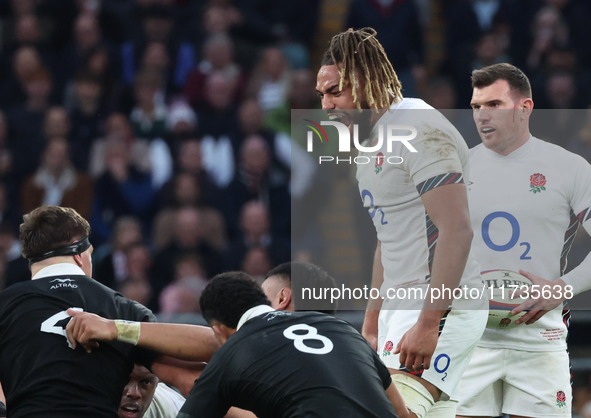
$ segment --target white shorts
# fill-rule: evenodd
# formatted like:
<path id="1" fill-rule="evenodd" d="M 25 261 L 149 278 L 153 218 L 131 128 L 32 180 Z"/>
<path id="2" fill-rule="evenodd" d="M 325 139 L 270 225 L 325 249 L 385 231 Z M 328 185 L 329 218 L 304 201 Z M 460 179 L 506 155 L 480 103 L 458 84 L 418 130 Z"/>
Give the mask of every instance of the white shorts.
<path id="1" fill-rule="evenodd" d="M 488 310 L 460 310 L 452 309 L 448 314 L 431 361 L 431 367 L 423 372 L 421 377 L 435 386 L 443 392 L 439 400 L 459 400 L 459 393 L 456 389 L 464 371 L 468 365 L 473 352 L 485 329 L 488 316 Z M 378 353 L 387 367 L 396 370 L 401 369 L 399 355 L 393 353 L 402 336 L 417 322 L 421 310 L 382 310 L 379 315 L 378 326 Z"/>
<path id="2" fill-rule="evenodd" d="M 547 352 L 531 352 L 500 348 L 489 348 L 477 347 L 460 384 L 460 402 L 457 409 L 458 416 L 497 416 L 501 413 L 538 418 L 547 417 L 571 417 L 572 390 L 570 382 L 570 364 L 567 351 Z"/>

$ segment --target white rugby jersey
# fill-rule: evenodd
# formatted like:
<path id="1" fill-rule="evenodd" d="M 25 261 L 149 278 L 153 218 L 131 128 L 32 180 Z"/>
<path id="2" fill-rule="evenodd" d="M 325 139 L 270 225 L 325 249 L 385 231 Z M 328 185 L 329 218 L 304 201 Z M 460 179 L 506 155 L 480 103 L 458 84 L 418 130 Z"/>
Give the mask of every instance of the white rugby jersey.
<path id="1" fill-rule="evenodd" d="M 381 243 L 382 262 L 384 269 L 384 281 L 380 293 L 385 297 L 388 288 L 415 286 L 429 284 L 431 266 L 438 234 L 437 229 L 429 218 L 421 199 L 421 194 L 439 186 L 455 183 L 463 183 L 463 178 L 468 172 L 469 153 L 466 143 L 455 127 L 436 110 L 421 100 L 406 98 L 392 105 L 389 111 L 380 118 L 374 127 L 369 138 L 361 145 L 369 147 L 378 136 L 378 128 L 383 125 L 409 125 L 417 129 L 417 137 L 408 142 L 418 151 L 413 153 L 400 141 L 393 142 L 392 151 L 388 152 L 385 138 L 380 150 L 373 152 L 359 152 L 359 157 L 369 157 L 370 164 L 357 164 L 357 178 L 363 203 L 368 209 L 377 231 L 377 236 Z M 481 286 L 479 265 L 470 253 L 461 283 L 470 286 Z M 410 132 L 398 131 L 396 135 L 406 135 Z"/>
<path id="2" fill-rule="evenodd" d="M 153 399 L 145 413 L 143 418 L 176 418 L 186 399 L 180 394 L 163 383 L 159 383 L 156 388 Z"/>
<path id="3" fill-rule="evenodd" d="M 524 145 L 507 156 L 503 156 L 480 145 L 470 150 L 471 177 L 467 183 L 471 218 L 474 231 L 473 251 L 483 271 L 501 269 L 516 271 L 523 269 L 548 280 L 557 280 L 563 273 L 566 266 L 566 258 L 579 224 L 588 220 L 591 204 L 591 166 L 581 157 L 553 144 L 531 137 Z M 483 347 L 509 348 L 531 351 L 558 351 L 566 348 L 568 311 L 559 307 L 544 316 L 533 325 L 526 325 L 506 330 L 493 330 L 487 329 L 479 345 Z"/>

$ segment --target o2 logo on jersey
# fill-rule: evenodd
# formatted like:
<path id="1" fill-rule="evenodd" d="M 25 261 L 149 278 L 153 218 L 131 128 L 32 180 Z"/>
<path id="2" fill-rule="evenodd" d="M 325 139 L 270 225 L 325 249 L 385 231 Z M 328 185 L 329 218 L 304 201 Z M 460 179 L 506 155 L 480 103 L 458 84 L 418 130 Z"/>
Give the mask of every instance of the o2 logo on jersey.
<path id="1" fill-rule="evenodd" d="M 436 357 L 436 358 L 434 362 L 434 368 L 436 372 L 441 374 L 445 374 L 442 378 L 441 380 L 444 381 L 447 376 L 446 370 L 447 371 L 450 365 L 451 361 L 450 357 L 446 354 L 441 354 Z"/>
<path id="2" fill-rule="evenodd" d="M 490 214 L 485 217 L 482 224 L 482 237 L 486 245 L 493 250 L 501 252 L 510 250 L 517 244 L 520 234 L 520 227 L 516 218 L 507 212 L 499 211 Z M 508 242 L 501 245 L 492 241 L 489 231 L 490 225 L 496 219 L 501 218 L 509 222 L 511 229 L 511 236 Z M 527 242 L 521 242 L 519 245 L 526 248 L 525 249 L 519 260 L 528 260 L 532 257 L 527 255 L 531 248 L 530 244 Z"/>
<path id="3" fill-rule="evenodd" d="M 298 351 L 311 354 L 321 355 L 330 353 L 333 349 L 334 345 L 330 339 L 325 336 L 318 334 L 317 328 L 304 324 L 297 324 L 291 326 L 284 330 L 283 334 L 286 338 L 294 341 L 294 346 Z M 320 341 L 324 346 L 317 348 L 307 346 L 303 341 L 310 340 Z M 296 334 L 295 331 L 306 331 L 306 334 Z"/>
<path id="4" fill-rule="evenodd" d="M 369 214 L 372 219 L 373 219 L 377 212 L 381 213 L 381 217 L 380 221 L 381 225 L 385 225 L 389 222 L 385 220 L 385 214 L 382 209 L 378 206 L 374 206 L 374 200 L 373 196 L 369 190 L 365 189 L 364 189 L 361 194 L 363 204 L 365 205 L 365 198 L 369 196 L 369 206 L 374 208 L 368 209 Z"/>

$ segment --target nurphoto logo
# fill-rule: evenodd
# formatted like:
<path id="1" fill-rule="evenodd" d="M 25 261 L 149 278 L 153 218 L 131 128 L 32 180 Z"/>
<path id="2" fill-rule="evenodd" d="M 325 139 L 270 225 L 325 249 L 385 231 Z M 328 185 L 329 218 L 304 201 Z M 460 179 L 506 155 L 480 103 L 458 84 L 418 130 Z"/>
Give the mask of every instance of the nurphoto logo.
<path id="1" fill-rule="evenodd" d="M 410 143 L 417 135 L 417 129 L 410 125 L 378 124 L 374 129 L 378 135 L 377 140 L 372 141 L 366 146 L 361 145 L 359 138 L 359 128 L 358 124 L 353 124 L 353 143 L 356 149 L 362 153 L 376 153 L 382 150 L 385 141 L 388 154 L 392 153 L 393 143 L 398 142 L 402 143 L 410 152 L 415 153 L 418 151 Z M 328 143 L 328 137 L 323 126 L 332 126 L 336 128 L 338 133 L 338 151 L 348 153 L 351 151 L 351 132 L 349 127 L 343 123 L 335 121 L 321 121 L 319 124 L 308 119 L 303 119 L 311 130 L 307 131 L 307 152 L 313 152 L 314 132 L 317 135 L 321 143 Z M 392 164 L 401 164 L 404 159 L 400 156 L 391 156 L 385 157 L 383 152 L 372 156 L 360 155 L 354 157 L 342 158 L 325 155 L 319 156 L 319 163 L 335 161 L 336 164 L 345 162 L 359 164 L 369 164 L 373 158 L 375 164 L 380 158 L 380 167 L 383 163 Z"/>

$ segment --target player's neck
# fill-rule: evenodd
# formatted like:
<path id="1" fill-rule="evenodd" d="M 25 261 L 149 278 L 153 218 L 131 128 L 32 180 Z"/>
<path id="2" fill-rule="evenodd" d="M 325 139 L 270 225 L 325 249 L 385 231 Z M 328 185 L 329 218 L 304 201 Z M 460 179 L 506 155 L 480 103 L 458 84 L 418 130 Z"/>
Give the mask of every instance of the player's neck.
<path id="1" fill-rule="evenodd" d="M 528 141 L 531 136 L 529 130 L 526 130 L 518 136 L 515 141 L 505 148 L 501 150 L 493 150 L 503 156 L 507 156 L 522 147 Z"/>
<path id="2" fill-rule="evenodd" d="M 390 95 L 390 100 L 388 108 L 384 109 L 373 109 L 371 119 L 370 118 L 371 126 L 373 127 L 383 115 L 385 112 L 389 110 L 391 106 L 395 99 L 393 95 L 391 93 Z"/>
<path id="3" fill-rule="evenodd" d="M 216 338 L 220 344 L 220 345 L 224 345 L 229 337 L 238 331 L 235 328 L 231 328 L 219 322 L 214 320 L 211 324 L 213 330 Z"/>
<path id="4" fill-rule="evenodd" d="M 31 267 L 31 277 L 33 277 L 41 270 L 46 267 L 53 265 L 66 263 L 69 264 L 77 265 L 72 256 L 65 256 L 63 257 L 54 257 L 35 263 Z"/>

